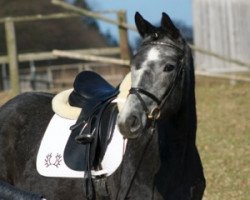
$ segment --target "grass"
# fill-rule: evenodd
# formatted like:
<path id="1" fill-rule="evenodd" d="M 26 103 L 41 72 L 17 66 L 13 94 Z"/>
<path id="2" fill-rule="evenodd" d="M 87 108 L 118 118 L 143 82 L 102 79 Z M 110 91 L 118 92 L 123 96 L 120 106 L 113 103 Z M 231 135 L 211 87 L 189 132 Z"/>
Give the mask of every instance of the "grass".
<path id="1" fill-rule="evenodd" d="M 237 83 L 232 85 L 227 81 L 201 77 L 197 77 L 196 91 L 197 101 L 198 126 L 197 143 L 201 157 L 207 182 L 207 187 L 205 193 L 204 200 L 250 200 L 250 83 Z M 0 105 L 8 99 L 10 93 L 0 93 Z"/>
<path id="2" fill-rule="evenodd" d="M 197 142 L 198 148 L 199 148 L 207 182 L 207 186 L 204 199 L 207 200 L 250 200 L 250 83 L 236 83 L 235 85 L 231 85 L 227 82 L 214 79 L 207 79 L 202 77 L 198 77 L 196 90 L 197 102 L 198 125 Z"/>

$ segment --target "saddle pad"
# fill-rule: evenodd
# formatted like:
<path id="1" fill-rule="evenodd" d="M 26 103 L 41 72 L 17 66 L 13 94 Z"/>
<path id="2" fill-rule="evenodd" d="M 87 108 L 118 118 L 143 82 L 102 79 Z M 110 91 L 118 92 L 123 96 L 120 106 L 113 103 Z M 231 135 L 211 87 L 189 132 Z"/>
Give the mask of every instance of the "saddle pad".
<path id="1" fill-rule="evenodd" d="M 69 127 L 75 124 L 76 120 L 72 120 L 63 118 L 56 114 L 54 114 L 48 126 L 44 135 L 38 152 L 36 165 L 38 173 L 43 176 L 50 177 L 78 178 L 84 178 L 84 171 L 76 171 L 71 169 L 65 164 L 64 159 L 64 150 L 71 133 Z M 112 139 L 108 146 L 102 162 L 102 170 L 98 171 L 92 171 L 92 176 L 105 175 L 110 176 L 120 165 L 122 161 L 123 156 L 125 152 L 126 144 L 126 140 L 124 140 L 116 124 L 114 131 Z"/>
<path id="2" fill-rule="evenodd" d="M 54 112 L 64 118 L 71 119 L 77 119 L 80 114 L 81 110 L 81 108 L 75 107 L 70 105 L 68 101 L 69 96 L 73 90 L 74 89 L 69 89 L 59 93 L 53 98 L 52 103 L 52 108 Z M 115 100 L 113 100 L 113 103 L 117 103 L 119 112 L 121 112 L 121 111 L 123 107 L 130 90 L 131 86 L 131 73 L 128 73 L 123 80 L 120 85 L 119 90 L 120 92 Z"/>

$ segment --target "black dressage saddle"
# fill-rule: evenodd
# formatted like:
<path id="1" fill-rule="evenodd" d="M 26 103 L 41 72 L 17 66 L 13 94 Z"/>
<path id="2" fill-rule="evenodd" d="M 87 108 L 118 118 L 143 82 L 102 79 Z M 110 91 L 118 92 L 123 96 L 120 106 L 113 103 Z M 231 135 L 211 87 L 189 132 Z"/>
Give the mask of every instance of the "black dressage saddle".
<path id="1" fill-rule="evenodd" d="M 94 72 L 90 71 L 85 71 L 78 74 L 74 82 L 74 91 L 70 94 L 69 99 L 69 105 L 74 106 L 82 108 L 84 115 L 88 116 L 89 115 L 93 113 L 94 107 L 98 107 L 99 105 L 104 103 L 110 99 L 117 96 L 119 91 L 111 85 L 104 79 L 101 76 Z"/>
<path id="2" fill-rule="evenodd" d="M 106 149 L 112 137 L 114 130 L 118 112 L 117 105 L 111 102 L 119 93 L 119 89 L 112 86 L 97 73 L 90 71 L 85 71 L 78 74 L 74 82 L 74 89 L 69 98 L 69 105 L 82 108 L 80 115 L 75 124 L 71 128 L 71 134 L 65 149 L 64 154 L 65 163 L 72 169 L 78 171 L 86 171 L 90 173 L 91 170 L 101 170 L 101 162 L 105 154 Z"/>

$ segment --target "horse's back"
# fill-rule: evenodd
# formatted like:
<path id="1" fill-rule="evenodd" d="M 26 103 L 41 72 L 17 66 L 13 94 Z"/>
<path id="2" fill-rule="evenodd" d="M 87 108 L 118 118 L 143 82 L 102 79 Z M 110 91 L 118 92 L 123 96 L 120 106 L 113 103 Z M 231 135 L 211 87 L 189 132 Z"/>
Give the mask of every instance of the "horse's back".
<path id="1" fill-rule="evenodd" d="M 35 164 L 36 156 L 39 147 L 40 141 L 49 121 L 53 114 L 51 107 L 52 94 L 30 92 L 21 94 L 10 100 L 0 108 L 0 179 L 8 182 L 21 188 L 25 188 L 30 182 L 28 179 L 37 179 L 35 170 L 36 168 Z M 28 175 L 33 173 L 33 176 Z"/>
<path id="2" fill-rule="evenodd" d="M 14 168 L 15 164 L 19 164 L 20 168 L 24 167 L 25 163 L 30 157 L 33 151 L 37 149 L 37 144 L 38 144 L 43 132 L 53 113 L 50 105 L 53 95 L 46 93 L 31 93 L 25 93 L 21 94 L 10 100 L 0 108 L 0 160 L 2 164 L 0 168 L 6 167 L 6 171 L 5 169 L 0 170 L 0 178 L 6 178 L 6 175 L 12 182 L 14 178 L 13 175 L 15 174 L 8 170 L 10 169 L 16 171 Z M 5 166 L 7 165 L 13 165 L 11 166 Z M 1 173 L 6 172 L 3 174 Z"/>
<path id="3" fill-rule="evenodd" d="M 51 111 L 51 106 L 50 106 L 52 98 L 53 98 L 53 94 L 48 93 L 36 92 L 27 92 L 16 96 L 8 101 L 3 105 L 0 108 L 0 115 L 1 123 L 3 119 L 5 123 L 10 117 L 17 117 L 24 114 L 31 113 L 31 114 L 35 111 L 44 110 L 41 108 L 46 108 Z"/>
<path id="4" fill-rule="evenodd" d="M 47 93 L 42 93 L 28 92 L 19 95 L 10 100 L 1 107 L 0 108 L 0 137 L 6 136 L 7 133 L 9 137 L 13 136 L 16 137 L 20 136 L 22 131 L 28 132 L 31 130 L 23 130 L 30 125 L 31 127 L 34 123 L 37 125 L 32 128 L 40 127 L 44 127 L 42 125 L 50 119 L 53 113 L 51 106 L 51 101 L 54 95 Z M 13 133 L 18 131 L 18 134 L 14 136 Z"/>

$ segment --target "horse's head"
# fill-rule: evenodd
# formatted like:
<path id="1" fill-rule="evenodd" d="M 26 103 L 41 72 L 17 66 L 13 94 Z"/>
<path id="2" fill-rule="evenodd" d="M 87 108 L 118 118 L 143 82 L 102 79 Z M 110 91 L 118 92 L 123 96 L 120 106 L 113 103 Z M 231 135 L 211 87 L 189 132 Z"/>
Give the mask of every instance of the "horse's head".
<path id="1" fill-rule="evenodd" d="M 141 45 L 137 52 L 133 57 L 131 61 L 131 74 L 132 86 L 126 102 L 122 110 L 119 114 L 118 123 L 120 129 L 123 135 L 128 138 L 137 138 L 145 129 L 149 128 L 151 123 L 161 117 L 168 117 L 178 111 L 181 103 L 182 95 L 184 60 L 184 53 L 187 45 L 180 35 L 179 31 L 175 26 L 167 14 L 163 13 L 160 27 L 156 27 L 152 25 L 147 21 L 138 13 L 136 13 L 135 20 L 137 28 L 143 40 Z"/>

